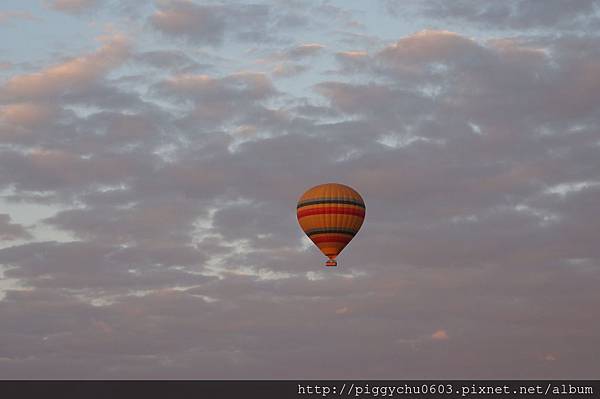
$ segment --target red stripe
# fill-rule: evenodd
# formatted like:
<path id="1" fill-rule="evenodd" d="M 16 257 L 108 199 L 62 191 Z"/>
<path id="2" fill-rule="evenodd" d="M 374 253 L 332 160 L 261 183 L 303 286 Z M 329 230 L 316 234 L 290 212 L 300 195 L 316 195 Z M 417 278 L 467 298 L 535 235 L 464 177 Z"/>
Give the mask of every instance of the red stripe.
<path id="1" fill-rule="evenodd" d="M 304 217 L 309 216 L 324 214 L 344 214 L 357 216 L 361 217 L 365 217 L 365 210 L 361 208 L 349 208 L 327 207 L 320 207 L 318 208 L 306 209 L 302 209 L 297 212 L 297 218 L 299 219 Z"/>
<path id="2" fill-rule="evenodd" d="M 351 238 L 351 237 L 338 236 L 326 235 L 320 235 L 312 237 L 311 236 L 312 241 L 316 244 L 322 243 L 325 242 L 333 242 L 344 243 L 346 244 L 350 242 Z"/>

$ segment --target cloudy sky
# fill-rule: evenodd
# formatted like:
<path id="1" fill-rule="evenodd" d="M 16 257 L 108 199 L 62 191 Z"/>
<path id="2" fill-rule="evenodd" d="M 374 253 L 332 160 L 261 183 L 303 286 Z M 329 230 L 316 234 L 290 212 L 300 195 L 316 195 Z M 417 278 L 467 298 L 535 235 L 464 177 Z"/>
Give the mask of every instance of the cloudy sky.
<path id="1" fill-rule="evenodd" d="M 422 1 L 245 1 L 3 0 L 0 9 L 0 378 L 265 378 L 597 378 L 600 372 L 600 37 L 600 2 L 594 0 Z M 295 218 L 296 199 L 310 186 L 333 181 L 348 184 L 363 194 L 368 215 L 360 233 L 340 257 L 338 269 L 324 268 L 324 257 L 304 238 Z"/>

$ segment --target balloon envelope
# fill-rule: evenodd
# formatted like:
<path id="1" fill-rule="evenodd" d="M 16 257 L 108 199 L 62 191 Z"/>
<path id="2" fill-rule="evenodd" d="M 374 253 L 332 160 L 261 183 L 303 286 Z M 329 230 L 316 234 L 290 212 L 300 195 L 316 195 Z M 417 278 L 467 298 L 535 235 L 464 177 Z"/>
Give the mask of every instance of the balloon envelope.
<path id="1" fill-rule="evenodd" d="M 302 229 L 305 233 L 329 260 L 325 265 L 330 266 L 336 266 L 336 258 L 357 233 L 362 225 L 364 220 L 366 208 L 363 200 L 359 193 L 350 187 L 336 183 L 329 183 L 312 187 L 303 194 L 297 203 L 297 218 Z"/>

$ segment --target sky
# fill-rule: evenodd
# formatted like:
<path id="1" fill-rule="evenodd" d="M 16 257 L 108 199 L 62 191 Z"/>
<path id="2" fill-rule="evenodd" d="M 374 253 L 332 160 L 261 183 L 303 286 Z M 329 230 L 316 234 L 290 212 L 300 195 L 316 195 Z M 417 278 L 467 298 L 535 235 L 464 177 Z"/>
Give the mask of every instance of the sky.
<path id="1" fill-rule="evenodd" d="M 3 0 L 0 11 L 0 379 L 474 379 L 597 378 L 600 372 L 600 53 L 600 1 L 514 0 L 241 1 Z M 365 200 L 367 212 L 363 228 L 338 259 L 338 268 L 324 268 L 324 256 L 305 238 L 296 221 L 296 201 L 306 189 L 330 181 L 355 187 Z"/>

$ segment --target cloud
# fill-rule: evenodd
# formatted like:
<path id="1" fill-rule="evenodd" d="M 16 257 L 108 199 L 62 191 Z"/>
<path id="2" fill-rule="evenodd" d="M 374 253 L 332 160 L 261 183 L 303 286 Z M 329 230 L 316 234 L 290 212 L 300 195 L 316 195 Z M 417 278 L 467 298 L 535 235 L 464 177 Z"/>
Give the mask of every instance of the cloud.
<path id="1" fill-rule="evenodd" d="M 304 24 L 304 17 L 286 12 L 268 5 L 256 4 L 216 4 L 202 5 L 187 1 L 173 1 L 159 4 L 158 8 L 150 18 L 151 25 L 160 32 L 168 36 L 184 38 L 192 43 L 214 46 L 221 46 L 227 38 L 234 38 L 239 41 L 258 42 L 272 41 L 277 39 L 273 35 L 277 26 L 279 30 L 292 28 L 295 26 Z"/>
<path id="2" fill-rule="evenodd" d="M 212 67 L 208 64 L 199 64 L 183 52 L 182 51 L 168 50 L 156 50 L 150 51 L 141 52 L 135 55 L 135 59 L 140 62 L 155 68 L 162 69 L 170 69 L 190 71 L 197 69 L 209 69 Z"/>
<path id="3" fill-rule="evenodd" d="M 202 100 L 207 97 L 214 100 L 231 101 L 233 97 L 240 97 L 241 101 L 252 101 L 265 99 L 275 94 L 275 90 L 272 84 L 264 74 L 259 73 L 241 72 L 221 78 L 212 77 L 208 75 L 178 75 L 164 82 L 163 88 L 171 94 L 183 98 L 198 100 Z"/>
<path id="4" fill-rule="evenodd" d="M 151 22 L 154 27 L 165 34 L 184 37 L 194 42 L 215 45 L 221 44 L 224 38 L 226 22 L 223 13 L 223 8 L 219 6 L 203 6 L 197 5 L 191 2 L 181 1 L 174 1 L 176 2 L 165 3 L 160 7 L 151 18 Z"/>
<path id="5" fill-rule="evenodd" d="M 454 32 L 434 30 L 424 30 L 399 40 L 381 51 L 378 56 L 382 59 L 383 62 L 391 66 L 401 65 L 405 63 L 409 65 L 422 65 L 431 62 L 447 63 L 454 60 L 459 61 L 471 61 L 473 56 L 477 56 L 477 52 L 480 47 L 472 40 Z"/>
<path id="6" fill-rule="evenodd" d="M 502 124 L 499 119 L 509 115 L 533 116 L 542 123 L 550 123 L 559 118 L 570 120 L 589 117 L 594 113 L 591 107 L 595 98 L 594 81 L 597 61 L 592 56 L 583 62 L 576 63 L 566 62 L 556 66 L 553 59 L 564 51 L 559 50 L 551 57 L 543 46 L 530 45 L 513 40 L 479 43 L 451 32 L 423 31 L 388 46 L 371 57 L 371 62 L 361 64 L 365 67 L 362 71 L 398 81 L 412 82 L 412 92 L 425 100 L 437 97 L 451 99 L 446 103 L 448 107 L 459 106 L 471 107 L 472 118 L 484 117 L 488 122 Z M 357 71 L 357 63 L 342 57 L 338 59 L 346 70 L 352 72 Z M 393 95 L 402 91 L 393 89 L 386 85 L 372 85 L 369 90 L 387 91 Z M 348 107 L 350 98 L 339 97 L 336 106 Z M 334 82 L 331 87 L 345 87 Z M 556 98 L 557 102 L 549 102 L 547 98 Z M 326 88 L 326 82 L 316 86 Z M 350 90 L 353 85 L 346 85 Z"/>
<path id="7" fill-rule="evenodd" d="M 196 75 L 190 74 L 176 75 L 154 86 L 158 93 L 170 97 L 183 104 L 191 104 L 193 109 L 185 118 L 184 123 L 193 125 L 202 120 L 203 126 L 218 126 L 224 123 L 230 124 L 235 123 L 251 125 L 254 118 L 269 118 L 270 111 L 264 107 L 263 103 L 279 94 L 268 77 L 262 73 L 240 72 L 223 77 L 215 77 L 203 74 Z"/>
<path id="8" fill-rule="evenodd" d="M 205 210 L 194 201 L 182 200 L 176 202 L 171 199 L 167 201 L 157 200 L 155 204 L 147 201 L 139 205 L 133 205 L 119 211 L 115 209 L 98 207 L 86 209 L 73 209 L 60 212 L 53 217 L 45 220 L 45 222 L 70 231 L 83 238 L 103 242 L 126 244 L 138 242 L 157 245 L 164 245 L 168 243 L 183 243 L 189 240 L 195 219 L 203 215 Z M 120 232 L 115 234 L 115 230 Z"/>
<path id="9" fill-rule="evenodd" d="M 167 2 L 160 2 L 155 11 L 149 18 L 149 24 L 158 31 L 168 37 L 184 39 L 190 43 L 206 45 L 216 48 L 221 46 L 230 41 L 234 42 L 264 44 L 274 44 L 289 43 L 293 41 L 287 36 L 287 32 L 295 32 L 300 29 L 312 26 L 323 26 L 329 23 L 330 16 L 339 13 L 341 9 L 331 6 L 314 6 L 308 3 L 302 5 L 286 3 L 268 4 L 241 4 L 223 3 L 201 4 L 190 1 L 179 0 Z M 345 18 L 340 16 L 338 23 L 345 23 Z M 310 53 L 311 49 L 303 49 Z"/>
<path id="10" fill-rule="evenodd" d="M 139 170 L 145 166 L 137 160 L 129 158 L 126 154 L 110 154 L 90 158 L 64 150 L 49 150 L 37 148 L 25 154 L 8 150 L 3 151 L 0 163 L 3 169 L 2 178 L 3 182 L 15 182 L 17 187 L 27 190 L 38 191 L 67 189 L 69 187 L 84 187 L 99 183 L 104 184 L 118 183 L 136 169 Z"/>
<path id="11" fill-rule="evenodd" d="M 124 62 L 128 55 L 128 47 L 127 40 L 122 36 L 116 36 L 102 38 L 104 44 L 97 52 L 74 58 L 63 63 L 46 68 L 36 73 L 12 76 L 0 89 L 0 101 L 18 101 L 38 99 L 46 99 L 88 87 L 94 82 L 105 76 L 110 70 Z"/>
<path id="12" fill-rule="evenodd" d="M 322 52 L 325 47 L 324 45 L 316 43 L 310 43 L 293 46 L 288 48 L 274 53 L 270 55 L 265 59 L 259 61 L 262 63 L 273 63 L 275 64 L 272 70 L 272 76 L 280 78 L 286 78 L 296 76 L 309 70 L 311 66 L 300 62 L 316 57 Z"/>
<path id="13" fill-rule="evenodd" d="M 46 0 L 46 2 L 50 8 L 56 11 L 72 14 L 80 14 L 91 9 L 95 8 L 98 4 L 98 0 Z"/>
<path id="14" fill-rule="evenodd" d="M 345 72 L 358 72 L 362 70 L 368 70 L 368 65 L 369 59 L 367 51 L 343 51 L 335 54 L 335 58 L 342 67 Z"/>
<path id="15" fill-rule="evenodd" d="M 438 1 L 430 1 L 419 4 L 422 8 L 423 15 L 448 21 L 468 22 L 485 28 L 500 29 L 534 29 L 538 28 L 549 29 L 583 29 L 598 25 L 598 7 L 596 2 L 592 0 L 584 0 L 571 7 L 559 0 L 552 0 L 541 3 L 521 0 L 514 0 L 500 3 L 491 1 L 485 2 L 476 2 L 472 0 L 462 0 L 449 3 Z M 392 9 L 399 13 L 402 6 L 402 2 L 388 2 Z"/>
<path id="16" fill-rule="evenodd" d="M 0 24 L 4 24 L 9 22 L 12 20 L 19 20 L 17 19 L 33 21 L 37 19 L 37 18 L 32 15 L 31 13 L 23 11 L 3 11 L 1 12 L 0 13 Z"/>
<path id="17" fill-rule="evenodd" d="M 176 286 L 192 286 L 211 278 L 191 273 L 184 269 L 188 267 L 192 270 L 199 271 L 204 258 L 201 253 L 190 247 L 164 245 L 160 247 L 136 246 L 123 247 L 75 241 L 63 243 L 49 242 L 40 242 L 11 247 L 0 250 L 0 256 L 2 263 L 13 267 L 3 273 L 6 278 L 19 279 L 24 285 L 33 288 L 49 288 L 59 290 L 67 289 L 76 291 L 89 300 L 97 300 L 106 296 L 109 300 L 112 295 L 125 295 L 141 291 Z"/>
<path id="18" fill-rule="evenodd" d="M 10 215 L 6 214 L 0 214 L 0 241 L 10 241 L 20 239 L 29 239 L 33 236 L 28 232 L 26 228 L 19 224 L 11 223 L 11 219 Z"/>
<path id="19" fill-rule="evenodd" d="M 308 43 L 306 44 L 302 44 L 289 49 L 284 53 L 288 58 L 292 60 L 298 60 L 317 55 L 325 46 L 321 44 L 315 43 Z"/>
<path id="20" fill-rule="evenodd" d="M 58 111 L 56 106 L 48 103 L 32 103 L 25 102 L 21 103 L 13 103 L 6 105 L 0 107 L 0 119 L 7 124 L 28 127 L 36 127 L 44 124 L 53 119 Z"/>
<path id="21" fill-rule="evenodd" d="M 272 72 L 273 75 L 277 77 L 291 77 L 296 76 L 308 70 L 307 66 L 296 64 L 284 63 L 276 65 Z"/>

